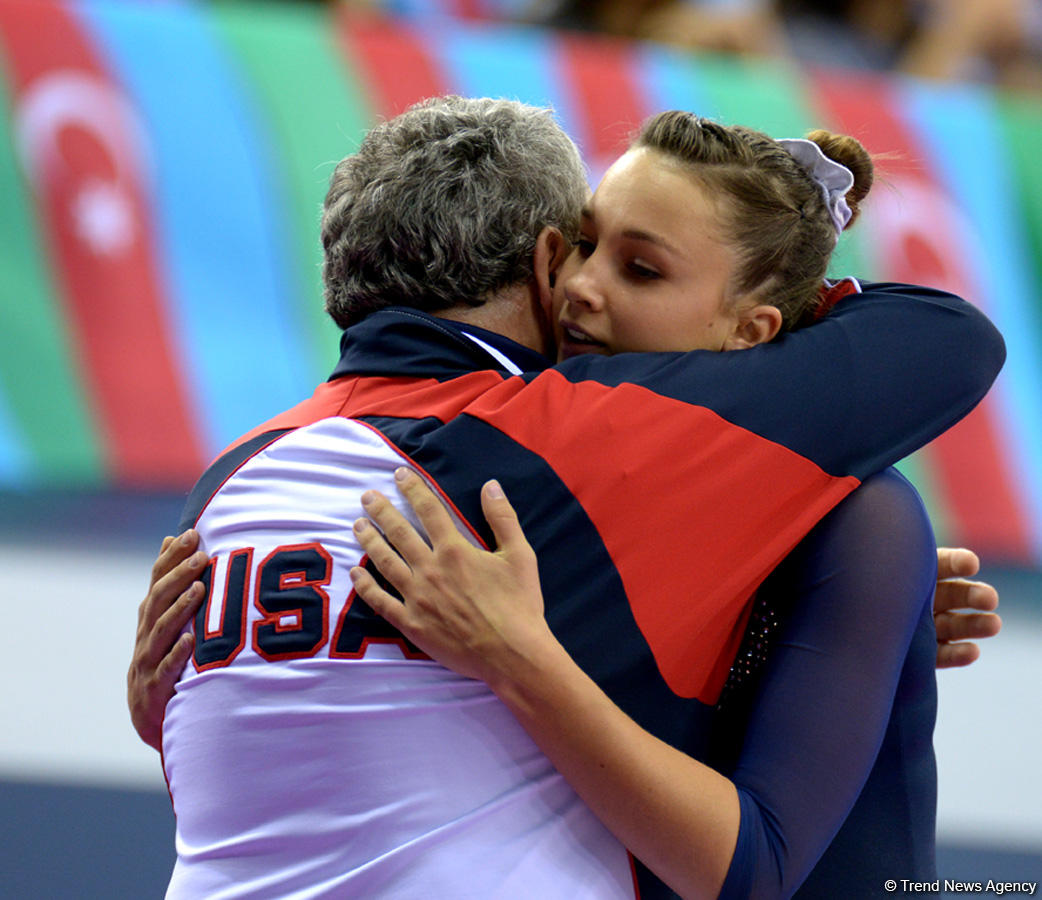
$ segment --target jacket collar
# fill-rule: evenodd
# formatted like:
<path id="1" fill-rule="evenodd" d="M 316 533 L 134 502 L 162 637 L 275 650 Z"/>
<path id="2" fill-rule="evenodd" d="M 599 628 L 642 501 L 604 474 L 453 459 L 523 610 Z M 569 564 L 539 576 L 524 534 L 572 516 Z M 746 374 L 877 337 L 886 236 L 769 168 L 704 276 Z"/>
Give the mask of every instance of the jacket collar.
<path id="1" fill-rule="evenodd" d="M 542 371 L 552 363 L 546 357 L 503 336 L 485 329 L 448 320 L 406 307 L 390 307 L 369 315 L 343 332 L 340 343 L 341 357 L 329 380 L 346 375 L 431 377 L 442 379 L 457 377 L 463 372 L 492 369 L 507 374 Z"/>

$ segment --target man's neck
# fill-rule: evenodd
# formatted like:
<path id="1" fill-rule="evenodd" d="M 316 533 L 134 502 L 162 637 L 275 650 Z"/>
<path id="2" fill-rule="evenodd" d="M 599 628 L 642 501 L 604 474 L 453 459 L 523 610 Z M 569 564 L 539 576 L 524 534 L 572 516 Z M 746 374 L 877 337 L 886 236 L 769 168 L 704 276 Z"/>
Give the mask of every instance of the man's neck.
<path id="1" fill-rule="evenodd" d="M 527 286 L 515 286 L 496 293 L 480 306 L 461 305 L 432 313 L 437 317 L 482 328 L 510 339 L 553 360 L 555 352 L 549 325 L 539 313 Z"/>

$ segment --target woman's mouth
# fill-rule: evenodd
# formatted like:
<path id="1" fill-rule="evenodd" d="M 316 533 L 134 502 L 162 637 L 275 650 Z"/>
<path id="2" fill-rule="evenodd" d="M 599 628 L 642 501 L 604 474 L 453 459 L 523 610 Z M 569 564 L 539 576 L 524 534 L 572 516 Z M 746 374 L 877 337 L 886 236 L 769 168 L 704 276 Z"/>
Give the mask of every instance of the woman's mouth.
<path id="1" fill-rule="evenodd" d="M 608 349 L 604 343 L 596 339 L 582 329 L 570 323 L 561 322 L 561 337 L 559 349 L 559 358 L 563 359 L 580 354 L 591 353 L 607 354 Z"/>

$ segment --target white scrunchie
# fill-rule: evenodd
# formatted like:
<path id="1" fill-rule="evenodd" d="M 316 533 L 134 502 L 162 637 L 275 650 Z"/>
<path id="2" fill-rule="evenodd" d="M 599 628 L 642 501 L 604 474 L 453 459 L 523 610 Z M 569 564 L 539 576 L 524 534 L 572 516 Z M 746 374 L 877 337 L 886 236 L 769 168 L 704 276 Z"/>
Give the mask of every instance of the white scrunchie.
<path id="1" fill-rule="evenodd" d="M 839 236 L 850 221 L 852 213 L 846 201 L 846 194 L 853 187 L 854 177 L 849 168 L 827 157 L 815 142 L 805 139 L 780 139 L 776 142 L 786 149 L 815 182 L 821 187 L 832 220 Z"/>

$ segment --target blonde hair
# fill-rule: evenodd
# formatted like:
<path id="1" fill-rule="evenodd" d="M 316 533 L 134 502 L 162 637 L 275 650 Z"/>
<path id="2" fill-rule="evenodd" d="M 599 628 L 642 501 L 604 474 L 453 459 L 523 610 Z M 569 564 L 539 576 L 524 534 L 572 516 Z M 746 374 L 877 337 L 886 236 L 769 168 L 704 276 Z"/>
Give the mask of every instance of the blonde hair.
<path id="1" fill-rule="evenodd" d="M 657 114 L 645 123 L 632 146 L 654 150 L 684 165 L 704 187 L 731 201 L 723 206 L 721 227 L 738 250 L 738 266 L 733 287 L 738 294 L 759 294 L 760 301 L 776 306 L 782 314 L 782 330 L 791 330 L 811 320 L 819 304 L 820 290 L 838 237 L 822 190 L 790 152 L 764 133 L 741 126 L 728 126 L 677 110 Z M 874 171 L 871 156 L 855 138 L 815 129 L 807 136 L 831 159 L 848 167 L 854 176 L 854 184 L 845 197 L 853 215 L 847 227 L 859 217 L 860 205 L 871 189 Z"/>

